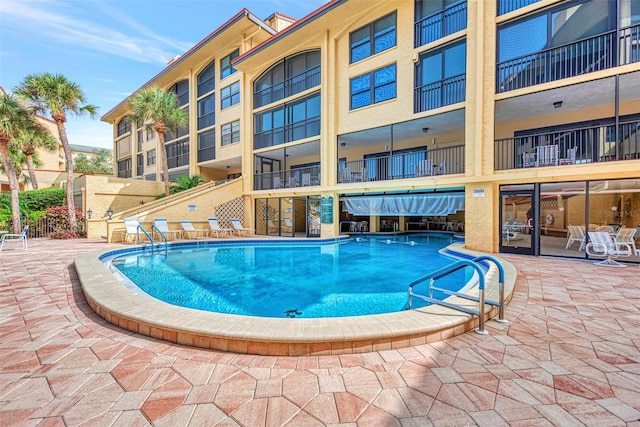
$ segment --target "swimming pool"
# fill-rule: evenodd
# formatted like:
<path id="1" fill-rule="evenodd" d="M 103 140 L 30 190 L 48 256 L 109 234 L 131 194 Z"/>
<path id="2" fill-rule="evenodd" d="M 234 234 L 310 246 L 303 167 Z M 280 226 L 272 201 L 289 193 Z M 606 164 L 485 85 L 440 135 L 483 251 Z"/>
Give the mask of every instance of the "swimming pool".
<path id="1" fill-rule="evenodd" d="M 266 317 L 293 317 L 310 318 L 355 316 L 396 312 L 406 309 L 408 284 L 427 273 L 452 262 L 452 258 L 440 254 L 439 250 L 451 243 L 450 235 L 413 234 L 379 239 L 358 239 L 324 244 L 283 241 L 246 244 L 241 241 L 222 245 L 214 243 L 197 247 L 186 247 L 150 253 L 127 253 L 109 260 L 111 264 L 146 294 L 172 305 L 222 313 Z M 462 270 L 439 282 L 437 286 L 458 290 L 472 277 L 470 271 Z"/>

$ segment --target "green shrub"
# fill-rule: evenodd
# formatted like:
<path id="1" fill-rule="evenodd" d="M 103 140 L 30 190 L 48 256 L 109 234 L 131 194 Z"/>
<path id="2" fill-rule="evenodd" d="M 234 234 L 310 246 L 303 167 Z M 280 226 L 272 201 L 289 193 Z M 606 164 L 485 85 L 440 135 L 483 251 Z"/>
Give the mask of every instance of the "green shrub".
<path id="1" fill-rule="evenodd" d="M 43 189 L 25 191 L 18 193 L 22 211 L 24 205 L 28 211 L 41 211 L 50 207 L 61 206 L 66 203 L 66 194 L 64 189 L 54 188 L 47 188 Z M 11 201 L 11 194 L 8 192 L 0 194 L 0 206 L 8 206 L 10 211 Z"/>

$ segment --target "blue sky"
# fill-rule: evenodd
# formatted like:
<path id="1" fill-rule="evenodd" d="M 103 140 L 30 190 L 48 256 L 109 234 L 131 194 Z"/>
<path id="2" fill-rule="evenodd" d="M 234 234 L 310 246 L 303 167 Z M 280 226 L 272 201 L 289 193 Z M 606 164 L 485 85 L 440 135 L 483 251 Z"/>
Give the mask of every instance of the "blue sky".
<path id="1" fill-rule="evenodd" d="M 99 120 L 101 116 L 163 69 L 170 59 L 185 52 L 243 8 L 247 8 L 258 17 L 263 19 L 277 11 L 300 19 L 329 0 L 73 0 L 69 1 L 51 0 L 3 0 L 0 4 L 0 86 L 10 93 L 29 74 L 48 72 L 62 74 L 82 88 L 89 103 L 100 107 L 96 119 L 70 117 L 66 127 L 70 143 L 107 148 L 112 148 L 111 126 Z"/>

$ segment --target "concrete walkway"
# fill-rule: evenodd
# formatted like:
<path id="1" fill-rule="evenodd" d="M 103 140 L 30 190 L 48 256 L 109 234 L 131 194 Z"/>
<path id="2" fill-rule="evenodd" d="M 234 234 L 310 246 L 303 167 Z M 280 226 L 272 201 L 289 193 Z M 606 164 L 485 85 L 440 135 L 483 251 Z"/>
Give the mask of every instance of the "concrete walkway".
<path id="1" fill-rule="evenodd" d="M 590 263 L 509 255 L 503 257 L 520 269 L 515 295 L 505 314 L 511 325 L 488 322 L 489 337 L 470 333 L 440 342 L 401 349 L 353 355 L 305 357 L 272 357 L 241 355 L 183 347 L 128 333 L 103 321 L 86 304 L 71 262 L 79 253 L 107 247 L 102 241 L 31 239 L 28 251 L 5 249 L 0 255 L 0 426 L 145 426 L 214 426 L 318 426 L 329 425 L 362 426 L 580 426 L 640 426 L 640 270 L 635 264 L 624 269 L 597 267 Z"/>

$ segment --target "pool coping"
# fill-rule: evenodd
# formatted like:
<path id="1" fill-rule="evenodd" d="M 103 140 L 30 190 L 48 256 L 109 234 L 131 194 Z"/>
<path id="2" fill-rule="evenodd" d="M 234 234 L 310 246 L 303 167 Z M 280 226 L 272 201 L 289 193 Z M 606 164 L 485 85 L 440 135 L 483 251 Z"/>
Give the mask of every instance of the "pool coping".
<path id="1" fill-rule="evenodd" d="M 178 344 L 239 353 L 280 356 L 343 354 L 385 350 L 435 342 L 477 328 L 479 318 L 446 307 L 433 305 L 417 309 L 393 313 L 335 318 L 266 318 L 217 313 L 176 306 L 136 293 L 117 280 L 100 259 L 113 252 L 130 252 L 130 247 L 89 252 L 76 257 L 74 264 L 85 296 L 92 309 L 106 321 L 129 331 Z M 505 275 L 505 300 L 509 301 L 513 293 L 517 272 L 514 266 L 498 257 L 504 267 Z M 496 299 L 498 294 L 497 269 L 492 264 L 486 275 L 486 299 Z M 446 248 L 452 255 L 470 258 L 486 254 L 465 249 L 462 243 L 453 243 Z M 451 297 L 451 302 L 477 309 L 477 303 L 457 297 Z M 497 308 L 485 304 L 484 316 L 488 319 L 497 316 Z M 249 239 L 225 240 L 230 243 L 250 243 Z M 286 241 L 290 243 L 288 239 L 269 240 L 269 242 Z M 475 286 L 466 292 L 478 292 Z M 319 243 L 315 239 L 305 243 Z"/>

